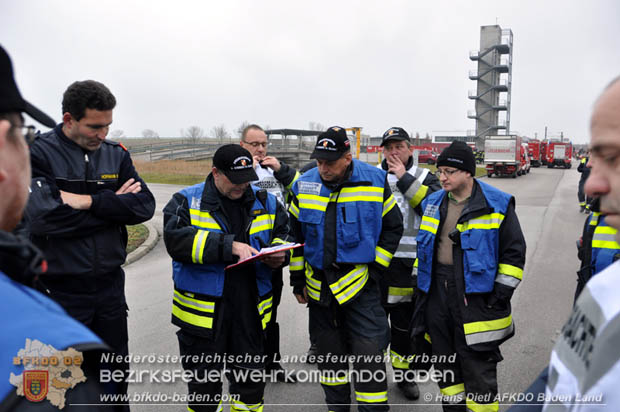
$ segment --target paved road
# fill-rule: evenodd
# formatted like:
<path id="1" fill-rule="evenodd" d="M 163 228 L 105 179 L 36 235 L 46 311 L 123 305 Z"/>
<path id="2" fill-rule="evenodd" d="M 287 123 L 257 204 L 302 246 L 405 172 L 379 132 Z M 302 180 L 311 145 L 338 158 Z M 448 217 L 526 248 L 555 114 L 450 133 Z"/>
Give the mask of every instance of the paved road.
<path id="1" fill-rule="evenodd" d="M 499 366 L 500 393 L 515 393 L 525 389 L 547 363 L 553 342 L 570 311 L 578 264 L 576 253 L 575 240 L 580 234 L 585 216 L 578 212 L 576 191 L 579 175 L 575 168 L 567 170 L 540 168 L 533 168 L 530 174 L 517 178 L 493 178 L 484 180 L 504 191 L 514 194 L 517 200 L 517 211 L 527 242 L 527 262 L 522 283 L 513 298 L 513 310 L 517 331 L 515 337 L 501 347 L 505 360 Z M 133 355 L 166 354 L 178 355 L 178 349 L 174 326 L 170 324 L 172 282 L 171 277 L 171 262 L 161 240 L 152 251 L 139 261 L 127 267 L 127 293 L 129 306 L 130 350 Z M 291 410 L 324 411 L 324 397 L 318 383 L 267 384 L 265 402 L 271 405 L 266 410 L 287 411 Z M 282 331 L 282 354 L 302 356 L 308 348 L 307 309 L 296 303 L 289 288 L 285 288 L 282 305 L 279 314 Z M 131 384 L 130 393 L 143 393 L 186 394 L 184 383 L 143 383 Z M 412 404 L 417 404 L 418 411 L 441 411 L 440 406 L 428 405 L 422 400 L 411 403 L 401 396 L 394 384 L 390 384 L 389 396 L 393 411 L 411 410 Z M 153 222 L 158 229 L 162 227 L 162 208 L 180 186 L 154 184 L 149 185 L 157 200 L 157 210 Z M 138 405 L 147 402 L 143 399 L 131 408 L 135 411 L 186 411 L 182 405 Z M 179 364 L 135 363 L 131 365 L 135 370 L 182 369 Z M 438 392 L 435 384 L 427 383 L 421 385 L 421 394 Z M 313 370 L 313 366 L 297 363 L 288 363 L 287 368 Z"/>

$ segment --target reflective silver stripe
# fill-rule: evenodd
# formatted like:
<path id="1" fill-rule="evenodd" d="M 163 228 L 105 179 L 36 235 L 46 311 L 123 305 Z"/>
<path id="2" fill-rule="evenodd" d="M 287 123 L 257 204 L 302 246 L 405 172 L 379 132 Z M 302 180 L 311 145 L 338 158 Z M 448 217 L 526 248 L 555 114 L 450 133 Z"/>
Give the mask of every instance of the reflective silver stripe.
<path id="1" fill-rule="evenodd" d="M 592 241 L 606 241 L 615 242 L 616 240 L 616 235 L 614 234 L 610 234 L 598 233 L 597 234 L 596 229 L 592 238 Z"/>
<path id="2" fill-rule="evenodd" d="M 422 184 L 419 180 L 415 180 L 412 184 L 407 190 L 404 194 L 407 199 L 409 199 L 413 198 L 420 188 L 421 188 Z"/>
<path id="3" fill-rule="evenodd" d="M 190 213 L 191 219 L 192 221 L 196 221 L 200 223 L 209 224 L 217 226 L 217 228 L 220 228 L 219 225 L 216 220 L 211 217 L 202 215 L 201 216 L 200 211 L 194 209 L 190 209 Z"/>
<path id="4" fill-rule="evenodd" d="M 435 231 L 436 232 L 438 228 L 438 224 L 432 221 L 428 220 L 423 217 L 422 220 L 421 224 L 425 226 L 427 226 L 434 229 Z"/>
<path id="5" fill-rule="evenodd" d="M 327 200 L 321 200 L 314 198 L 308 198 L 302 195 L 299 195 L 298 198 L 300 206 L 299 205 L 300 208 L 305 207 L 301 205 L 310 204 L 311 204 L 319 206 L 326 208 L 327 205 L 329 201 L 328 198 L 324 198 Z"/>
<path id="6" fill-rule="evenodd" d="M 416 258 L 417 256 L 416 251 L 417 253 L 417 242 L 415 237 L 409 236 L 403 236 L 401 239 L 396 252 L 395 251 L 394 257 L 403 258 Z"/>
<path id="7" fill-rule="evenodd" d="M 204 230 L 198 230 L 196 235 L 197 237 L 194 242 L 193 259 L 193 263 L 203 263 L 202 254 L 205 245 L 206 239 L 208 236 L 209 232 Z"/>
<path id="8" fill-rule="evenodd" d="M 399 252 L 397 251 L 394 255 L 394 257 L 399 258 L 406 258 L 415 259 L 417 256 L 417 252 Z"/>
<path id="9" fill-rule="evenodd" d="M 510 326 L 506 328 L 498 330 L 477 333 L 465 335 L 467 344 L 470 345 L 495 341 L 500 340 L 510 334 L 514 331 L 514 323 L 511 322 Z"/>
<path id="10" fill-rule="evenodd" d="M 351 289 L 345 293 L 337 294 L 336 297 L 339 303 L 343 303 L 347 301 L 362 289 L 366 283 L 368 279 L 368 271 L 366 271 L 363 277 L 358 280 L 354 283 L 354 287 L 351 287 Z"/>
<path id="11" fill-rule="evenodd" d="M 321 286 L 321 282 L 307 275 L 306 276 L 306 283 L 316 289 L 320 290 Z"/>
<path id="12" fill-rule="evenodd" d="M 300 257 L 300 259 L 294 259 L 296 258 L 291 259 L 289 267 L 289 270 L 302 270 L 304 266 L 304 262 L 303 257 Z"/>
<path id="13" fill-rule="evenodd" d="M 189 300 L 185 298 L 182 294 L 175 291 L 174 297 L 180 301 L 184 304 L 188 306 L 192 306 L 202 308 L 206 310 L 206 311 L 213 312 L 215 305 L 213 302 L 201 303 L 195 300 Z"/>
<path id="14" fill-rule="evenodd" d="M 505 285 L 509 287 L 516 288 L 519 284 L 521 281 L 515 277 L 502 274 L 498 274 L 496 277 L 495 282 Z"/>
<path id="15" fill-rule="evenodd" d="M 366 393 L 367 392 L 359 392 L 355 391 L 357 401 L 372 403 L 387 401 L 387 392 L 378 392 L 374 393 L 370 392 Z"/>
<path id="16" fill-rule="evenodd" d="M 338 198 L 340 199 L 344 199 L 354 197 L 361 197 L 359 196 L 368 197 L 373 197 L 379 199 L 383 202 L 383 196 L 382 192 L 374 191 L 356 191 L 354 192 L 341 192 Z"/>
<path id="17" fill-rule="evenodd" d="M 482 219 L 478 218 L 469 220 L 467 223 L 470 226 L 474 224 L 483 224 L 487 225 L 496 224 L 498 225 L 502 223 L 503 220 L 503 216 L 502 218 L 498 218 Z"/>
<path id="18" fill-rule="evenodd" d="M 387 303 L 389 304 L 393 304 L 405 302 L 411 302 L 412 300 L 412 295 L 403 296 L 401 295 L 388 295 L 387 299 Z"/>
<path id="19" fill-rule="evenodd" d="M 362 266 L 354 270 L 333 284 L 330 285 L 330 289 L 335 293 L 337 293 L 343 289 L 347 286 L 357 277 L 368 270 L 366 265 L 362 265 Z"/>

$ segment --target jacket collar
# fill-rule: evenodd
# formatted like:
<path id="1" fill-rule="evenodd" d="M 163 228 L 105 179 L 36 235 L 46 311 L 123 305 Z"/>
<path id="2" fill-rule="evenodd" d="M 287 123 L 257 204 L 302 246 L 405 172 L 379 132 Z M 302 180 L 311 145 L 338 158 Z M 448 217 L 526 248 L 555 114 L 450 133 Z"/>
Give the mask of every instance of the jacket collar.
<path id="1" fill-rule="evenodd" d="M 481 187 L 478 181 L 474 178 L 473 186 L 471 195 L 467 204 L 464 208 L 459 218 L 459 222 L 465 221 L 478 215 L 486 214 L 490 212 L 489 207 Z"/>

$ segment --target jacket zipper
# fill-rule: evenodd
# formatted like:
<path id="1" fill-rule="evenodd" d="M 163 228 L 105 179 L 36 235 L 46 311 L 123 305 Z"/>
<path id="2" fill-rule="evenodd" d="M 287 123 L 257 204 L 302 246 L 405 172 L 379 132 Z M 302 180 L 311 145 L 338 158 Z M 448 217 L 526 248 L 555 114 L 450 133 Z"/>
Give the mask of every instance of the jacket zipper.
<path id="1" fill-rule="evenodd" d="M 96 236 L 92 236 L 93 248 L 93 275 L 96 275 L 98 272 L 98 250 L 96 242 Z M 90 195 L 90 190 L 88 184 L 88 179 L 90 168 L 90 162 L 88 154 L 84 152 L 85 170 L 85 182 L 86 194 Z"/>

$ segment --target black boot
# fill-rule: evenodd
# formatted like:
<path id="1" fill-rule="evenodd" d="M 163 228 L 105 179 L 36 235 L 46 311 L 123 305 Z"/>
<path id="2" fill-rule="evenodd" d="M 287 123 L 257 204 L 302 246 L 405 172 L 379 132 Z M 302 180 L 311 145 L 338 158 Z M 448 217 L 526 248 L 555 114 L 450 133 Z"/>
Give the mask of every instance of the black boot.
<path id="1" fill-rule="evenodd" d="M 401 392 L 407 399 L 412 400 L 417 400 L 420 394 L 418 386 L 415 381 L 409 381 L 403 380 L 399 382 L 398 381 L 397 385 Z"/>

